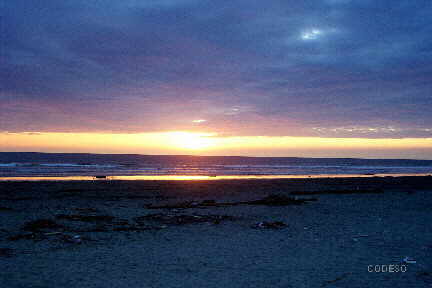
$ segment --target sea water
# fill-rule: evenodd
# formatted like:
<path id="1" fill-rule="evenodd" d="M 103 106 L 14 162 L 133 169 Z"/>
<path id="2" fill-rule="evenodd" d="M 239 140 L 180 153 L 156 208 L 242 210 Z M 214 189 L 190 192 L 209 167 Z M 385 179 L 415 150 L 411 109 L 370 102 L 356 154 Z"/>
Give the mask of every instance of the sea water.
<path id="1" fill-rule="evenodd" d="M 283 176 L 316 175 L 360 175 L 423 174 L 432 174 L 432 160 L 380 159 L 328 158 L 265 157 L 195 156 L 172 156 L 105 154 L 20 153 L 0 153 L 0 177 L 49 177 L 94 176 L 98 175 L 109 176 L 240 176 L 272 176 L 279 175 Z"/>

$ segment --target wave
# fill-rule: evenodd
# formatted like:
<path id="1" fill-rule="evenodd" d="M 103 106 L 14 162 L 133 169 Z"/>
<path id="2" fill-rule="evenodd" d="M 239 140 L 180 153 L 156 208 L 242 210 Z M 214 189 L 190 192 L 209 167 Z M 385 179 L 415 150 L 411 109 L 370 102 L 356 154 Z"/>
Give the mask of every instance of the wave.
<path id="1" fill-rule="evenodd" d="M 115 168 L 120 166 L 121 165 L 107 164 L 84 164 L 66 163 L 42 163 L 38 165 L 44 167 L 76 167 L 95 168 Z"/>
<path id="2" fill-rule="evenodd" d="M 16 162 L 0 163 L 0 176 L 51 176 L 55 175 L 68 176 L 82 176 L 105 175 L 109 176 L 136 175 L 230 175 L 309 175 L 330 174 L 334 175 L 343 174 L 381 174 L 404 173 L 428 174 L 432 172 L 432 166 L 426 166 L 420 165 L 416 166 L 388 165 L 311 165 L 304 164 L 294 165 L 282 165 L 278 163 L 274 165 L 266 164 L 255 165 L 231 164 L 223 165 L 219 164 L 213 165 L 204 165 L 169 163 L 143 163 L 131 165 L 125 165 L 117 163 L 92 163 L 84 162 L 54 163 L 45 162 L 39 163 L 22 163 Z"/>
<path id="3" fill-rule="evenodd" d="M 102 168 L 100 169 L 107 168 L 117 168 L 122 166 L 123 165 L 115 164 L 89 164 L 67 163 L 17 163 L 13 162 L 15 163 L 0 163 L 0 168 L 12 168 L 16 167 L 20 168 L 25 167 L 51 167 L 70 168 L 68 167 L 74 168 L 72 167 L 79 168 Z"/>

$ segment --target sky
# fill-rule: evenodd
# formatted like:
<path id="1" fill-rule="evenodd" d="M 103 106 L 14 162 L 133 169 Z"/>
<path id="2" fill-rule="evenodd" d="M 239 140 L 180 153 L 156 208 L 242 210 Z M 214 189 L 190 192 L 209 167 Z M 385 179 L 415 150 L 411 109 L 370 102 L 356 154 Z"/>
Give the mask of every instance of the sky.
<path id="1" fill-rule="evenodd" d="M 432 1 L 321 0 L 309 1 L 274 1 L 138 0 L 10 1 L 0 0 L 0 53 L 0 151 L 99 152 L 158 154 L 184 153 L 209 155 L 304 156 L 354 156 L 380 158 L 402 157 L 432 159 L 432 46 Z"/>

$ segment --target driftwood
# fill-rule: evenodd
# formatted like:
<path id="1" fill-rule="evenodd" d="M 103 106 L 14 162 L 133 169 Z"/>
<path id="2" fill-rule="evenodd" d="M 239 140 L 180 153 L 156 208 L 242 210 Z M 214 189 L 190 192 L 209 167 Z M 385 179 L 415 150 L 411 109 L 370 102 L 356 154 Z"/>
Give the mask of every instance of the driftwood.
<path id="1" fill-rule="evenodd" d="M 254 225 L 252 225 L 252 228 L 261 229 L 281 229 L 287 227 L 288 225 L 281 221 L 277 221 L 271 222 L 263 221 L 265 222 L 260 222 Z"/>
<path id="2" fill-rule="evenodd" d="M 114 218 L 113 216 L 107 215 L 89 215 L 71 214 L 60 214 L 56 215 L 57 220 L 58 219 L 74 221 L 89 222 L 111 222 Z"/>
<path id="3" fill-rule="evenodd" d="M 5 257 L 9 258 L 13 256 L 15 254 L 13 249 L 9 248 L 0 248 L 0 257 Z"/>
<path id="4" fill-rule="evenodd" d="M 174 204 L 160 205 L 146 205 L 145 207 L 149 209 L 178 209 L 197 208 L 218 207 L 222 207 L 242 205 L 256 205 L 277 206 L 300 205 L 304 204 L 311 201 L 317 201 L 316 198 L 299 199 L 282 195 L 270 195 L 258 200 L 247 201 L 233 202 L 227 202 L 219 203 L 214 200 L 205 200 L 201 202 L 191 201 L 178 203 Z"/>
<path id="5" fill-rule="evenodd" d="M 5 207 L 0 206 L 0 211 L 14 211 L 14 209 L 13 208 Z"/>
<path id="6" fill-rule="evenodd" d="M 321 287 L 325 287 L 339 281 L 344 279 L 346 278 L 352 274 L 351 272 L 346 272 L 348 273 L 345 273 L 338 277 L 332 280 L 325 281 L 321 286 Z"/>
<path id="7" fill-rule="evenodd" d="M 179 215 L 175 215 L 158 213 L 156 214 L 151 214 L 134 218 L 135 222 L 139 225 L 145 225 L 157 223 L 157 224 L 170 225 L 181 225 L 201 223 L 209 223 L 218 224 L 224 221 L 232 221 L 236 218 L 231 216 L 225 215 L 203 215 L 195 214 L 189 215 L 185 214 Z"/>
<path id="8" fill-rule="evenodd" d="M 22 230 L 26 231 L 35 232 L 41 232 L 42 230 L 51 229 L 56 229 L 63 228 L 63 225 L 61 225 L 50 219 L 40 219 L 36 220 L 27 222 L 23 225 Z"/>
<path id="9" fill-rule="evenodd" d="M 290 193 L 290 195 L 311 195 L 332 194 L 378 194 L 383 193 L 385 192 L 381 189 L 376 188 L 378 189 L 354 189 L 334 190 L 328 190 L 308 191 L 295 191 Z"/>

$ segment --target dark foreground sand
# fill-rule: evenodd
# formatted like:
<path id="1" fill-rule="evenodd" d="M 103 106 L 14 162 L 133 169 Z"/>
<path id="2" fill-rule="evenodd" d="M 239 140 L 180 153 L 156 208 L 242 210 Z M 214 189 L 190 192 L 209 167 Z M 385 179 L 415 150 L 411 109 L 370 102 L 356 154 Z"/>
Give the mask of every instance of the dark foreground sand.
<path id="1" fill-rule="evenodd" d="M 0 287 L 227 287 L 432 287 L 432 177 L 384 178 L 202 181 L 159 181 L 31 182 L 0 182 Z M 301 205 L 276 206 L 243 204 L 219 207 L 208 201 L 202 206 L 193 208 L 149 209 L 147 205 L 177 204 L 191 200 L 195 206 L 205 200 L 214 200 L 218 203 L 236 203 L 259 199 L 271 194 L 288 195 L 293 192 L 309 192 L 297 197 L 318 199 Z M 287 227 L 270 228 L 255 226 L 264 221 L 282 221 Z M 378 268 L 394 270 L 392 272 L 367 272 L 374 269 Z M 406 263 L 402 260 L 407 256 L 417 263 Z M 30 221 L 46 219 L 37 223 Z"/>

